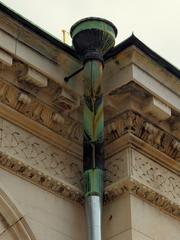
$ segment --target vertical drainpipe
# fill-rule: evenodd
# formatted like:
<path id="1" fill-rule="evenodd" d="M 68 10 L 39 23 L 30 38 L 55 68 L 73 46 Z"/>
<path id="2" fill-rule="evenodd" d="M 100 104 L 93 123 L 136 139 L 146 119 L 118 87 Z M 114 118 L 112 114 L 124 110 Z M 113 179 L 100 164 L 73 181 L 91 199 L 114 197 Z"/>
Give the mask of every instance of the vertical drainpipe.
<path id="1" fill-rule="evenodd" d="M 104 19 L 96 18 L 85 18 L 74 24 L 71 28 L 71 36 L 73 41 L 73 45 L 83 62 L 84 66 L 84 119 L 83 123 L 84 127 L 83 160 L 85 187 L 85 197 L 86 213 L 88 228 L 88 240 L 102 240 L 102 211 L 103 193 L 104 171 L 104 115 L 103 98 L 102 77 L 104 65 L 103 62 L 103 55 L 114 46 L 117 33 L 116 27 L 110 22 Z"/>

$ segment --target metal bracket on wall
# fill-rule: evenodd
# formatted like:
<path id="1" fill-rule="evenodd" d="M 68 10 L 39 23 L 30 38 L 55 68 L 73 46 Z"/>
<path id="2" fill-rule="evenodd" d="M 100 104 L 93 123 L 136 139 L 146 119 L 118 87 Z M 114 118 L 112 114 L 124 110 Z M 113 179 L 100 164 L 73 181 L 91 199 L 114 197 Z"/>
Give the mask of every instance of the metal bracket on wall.
<path id="1" fill-rule="evenodd" d="M 66 82 L 70 81 L 68 80 L 70 79 L 79 73 L 84 69 L 84 66 L 82 66 L 82 67 L 70 75 L 64 78 L 64 81 Z"/>

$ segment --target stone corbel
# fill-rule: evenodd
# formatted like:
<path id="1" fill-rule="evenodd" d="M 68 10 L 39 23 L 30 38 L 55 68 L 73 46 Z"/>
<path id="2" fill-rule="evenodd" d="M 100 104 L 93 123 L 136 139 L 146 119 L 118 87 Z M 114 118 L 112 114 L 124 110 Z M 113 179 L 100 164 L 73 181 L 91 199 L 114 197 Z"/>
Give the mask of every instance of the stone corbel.
<path id="1" fill-rule="evenodd" d="M 79 97 L 75 96 L 74 96 L 66 89 L 63 88 L 59 89 L 55 97 L 53 103 L 54 101 L 54 105 L 58 107 L 58 109 L 59 109 L 64 112 L 69 112 L 75 109 L 80 106 L 80 101 Z"/>
<path id="2" fill-rule="evenodd" d="M 0 63 L 4 66 L 12 66 L 13 59 L 11 55 L 10 55 L 6 52 L 4 50 L 0 49 Z"/>
<path id="3" fill-rule="evenodd" d="M 164 103 L 158 99 L 153 96 L 149 98 L 145 104 L 143 110 L 144 112 L 152 115 L 160 121 L 162 121 L 166 120 L 171 117 L 171 108 L 169 107 Z"/>
<path id="4" fill-rule="evenodd" d="M 22 64 L 20 71 L 19 72 L 17 68 L 18 74 L 18 80 L 20 81 L 24 81 L 31 84 L 35 85 L 37 87 L 44 88 L 42 87 L 47 87 L 48 83 L 48 78 L 39 72 L 32 68 L 26 66 Z"/>

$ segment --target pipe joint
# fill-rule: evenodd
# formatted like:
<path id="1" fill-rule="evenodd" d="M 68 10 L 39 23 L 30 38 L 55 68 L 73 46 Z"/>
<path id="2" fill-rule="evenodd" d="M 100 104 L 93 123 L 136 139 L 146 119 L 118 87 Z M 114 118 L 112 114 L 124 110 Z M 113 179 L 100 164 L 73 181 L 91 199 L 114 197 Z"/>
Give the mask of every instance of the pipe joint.
<path id="1" fill-rule="evenodd" d="M 104 68 L 104 62 L 103 55 L 95 50 L 89 50 L 84 54 L 83 55 L 83 63 L 85 66 L 86 62 L 87 62 L 91 60 L 96 60 L 101 62 Z"/>
<path id="2" fill-rule="evenodd" d="M 102 197 L 103 195 L 103 187 L 104 175 L 104 171 L 101 169 L 94 168 L 96 169 L 91 169 L 87 170 L 84 172 L 85 188 L 85 196 L 90 196 L 94 195 Z"/>

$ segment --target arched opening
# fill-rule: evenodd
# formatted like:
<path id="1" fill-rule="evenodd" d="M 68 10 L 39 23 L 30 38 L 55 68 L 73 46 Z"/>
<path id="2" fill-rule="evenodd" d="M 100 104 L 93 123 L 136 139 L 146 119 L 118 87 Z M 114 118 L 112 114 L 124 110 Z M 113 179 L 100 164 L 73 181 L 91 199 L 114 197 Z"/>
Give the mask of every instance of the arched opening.
<path id="1" fill-rule="evenodd" d="M 0 186 L 0 239 L 3 240 L 36 240 L 36 239 L 22 214 L 19 211 L 14 204 L 7 195 L 2 189 Z"/>

